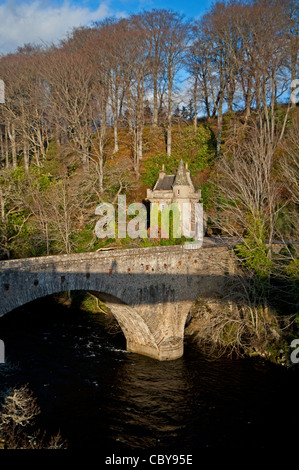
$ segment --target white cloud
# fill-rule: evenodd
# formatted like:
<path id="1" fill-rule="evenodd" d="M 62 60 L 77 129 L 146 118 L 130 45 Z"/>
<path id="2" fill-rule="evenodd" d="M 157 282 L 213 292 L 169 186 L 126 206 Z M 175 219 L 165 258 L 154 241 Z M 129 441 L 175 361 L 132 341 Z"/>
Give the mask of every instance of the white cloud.
<path id="1" fill-rule="evenodd" d="M 47 0 L 29 0 L 25 1 L 11 0 L 5 0 L 3 4 L 0 0 L 0 53 L 14 52 L 18 46 L 22 46 L 26 43 L 38 44 L 55 42 L 65 37 L 67 33 L 71 31 L 73 27 L 90 24 L 93 21 L 99 20 L 112 15 L 109 6 L 109 1 L 100 1 L 98 7 L 95 11 L 88 7 L 84 7 L 84 2 L 80 5 L 72 3 L 66 0 L 60 5 Z"/>

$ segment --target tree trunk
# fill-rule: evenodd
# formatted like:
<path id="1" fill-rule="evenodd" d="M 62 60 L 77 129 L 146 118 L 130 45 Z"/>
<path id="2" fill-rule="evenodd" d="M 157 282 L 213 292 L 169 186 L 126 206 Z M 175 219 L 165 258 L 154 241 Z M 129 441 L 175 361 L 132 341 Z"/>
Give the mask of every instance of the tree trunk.
<path id="1" fill-rule="evenodd" d="M 5 222 L 5 207 L 3 193 L 2 189 L 0 187 L 0 205 L 1 221 L 2 223 Z"/>
<path id="2" fill-rule="evenodd" d="M 228 88 L 227 97 L 228 111 L 231 112 L 233 111 L 233 103 L 235 91 L 235 81 L 232 73 L 231 72 L 229 80 L 229 84 Z"/>
<path id="3" fill-rule="evenodd" d="M 156 70 L 154 74 L 153 85 L 153 98 L 154 102 L 153 117 L 153 126 L 156 127 L 158 126 L 158 93 L 157 78 L 157 74 Z"/>
<path id="4" fill-rule="evenodd" d="M 4 161 L 5 159 L 5 153 L 4 140 L 2 134 L 0 136 L 1 152 L 0 167 L 1 165 L 1 161 Z"/>
<path id="5" fill-rule="evenodd" d="M 28 173 L 29 171 L 29 148 L 28 141 L 25 135 L 23 138 L 23 152 L 24 164 L 25 172 Z"/>
<path id="6" fill-rule="evenodd" d="M 37 148 L 34 153 L 34 155 L 37 167 L 41 167 L 41 165 L 39 155 L 40 157 L 39 151 Z"/>
<path id="7" fill-rule="evenodd" d="M 137 124 L 136 135 L 137 155 L 137 159 L 138 161 L 142 159 L 143 155 L 143 127 L 141 123 Z"/>
<path id="8" fill-rule="evenodd" d="M 251 86 L 251 80 L 249 80 L 248 83 L 248 87 L 246 92 L 245 93 L 245 116 L 247 120 L 250 116 L 251 112 L 251 97 L 252 93 Z"/>
<path id="9" fill-rule="evenodd" d="M 118 118 L 117 107 L 117 103 L 116 101 L 113 112 L 114 124 L 114 147 L 113 154 L 117 153 L 119 151 L 118 138 Z"/>
<path id="10" fill-rule="evenodd" d="M 17 158 L 16 147 L 15 128 L 14 123 L 11 123 L 11 127 L 10 128 L 9 124 L 8 122 L 7 128 L 9 139 L 10 139 L 12 156 L 12 163 L 13 169 L 16 169 L 17 167 Z"/>
<path id="11" fill-rule="evenodd" d="M 9 168 L 9 151 L 8 138 L 7 129 L 5 126 L 5 156 L 6 168 Z"/>
<path id="12" fill-rule="evenodd" d="M 296 81 L 296 61 L 292 56 L 291 67 L 291 95 L 292 99 L 291 102 L 291 106 L 292 108 L 296 107 L 297 102 L 296 95 L 296 89 L 299 85 L 299 80 L 297 79 Z"/>
<path id="13" fill-rule="evenodd" d="M 133 117 L 132 104 L 132 100 L 130 95 L 130 91 L 128 91 L 128 122 L 130 133 L 132 133 L 132 135 L 134 131 L 133 124 Z"/>
<path id="14" fill-rule="evenodd" d="M 172 121 L 168 122 L 167 131 L 167 154 L 169 158 L 171 156 L 172 142 L 172 129 L 171 122 Z"/>
<path id="15" fill-rule="evenodd" d="M 210 110 L 209 97 L 207 83 L 207 79 L 205 74 L 204 73 L 203 80 L 204 95 L 204 99 L 206 110 L 208 120 L 210 117 Z"/>
<path id="16" fill-rule="evenodd" d="M 46 221 L 45 225 L 45 229 L 46 241 L 46 252 L 48 256 L 50 254 L 49 247 L 49 239 L 48 228 L 48 224 Z"/>
<path id="17" fill-rule="evenodd" d="M 139 175 L 139 170 L 140 164 L 138 156 L 137 145 L 137 129 L 133 129 L 133 135 L 132 133 L 133 139 L 133 145 L 134 163 L 134 170 L 137 177 L 138 179 Z"/>
<path id="18" fill-rule="evenodd" d="M 223 114 L 223 99 L 224 91 L 222 90 L 219 94 L 219 100 L 217 118 L 217 155 L 220 155 L 221 151 L 221 140 L 222 134 Z"/>
<path id="19" fill-rule="evenodd" d="M 106 133 L 106 118 L 105 120 L 106 114 L 106 110 L 104 109 L 102 113 L 103 119 L 102 117 L 101 127 L 99 135 L 99 160 L 98 167 L 99 187 L 99 193 L 102 194 L 104 190 L 103 183 L 103 174 L 104 154 L 104 141 Z"/>
<path id="20" fill-rule="evenodd" d="M 169 158 L 171 156 L 172 144 L 172 81 L 170 77 L 169 79 L 168 98 L 168 106 L 167 125 L 167 154 Z"/>
<path id="21" fill-rule="evenodd" d="M 194 103 L 194 131 L 197 132 L 197 94 L 198 80 L 197 75 L 196 75 L 194 83 L 193 95 Z"/>

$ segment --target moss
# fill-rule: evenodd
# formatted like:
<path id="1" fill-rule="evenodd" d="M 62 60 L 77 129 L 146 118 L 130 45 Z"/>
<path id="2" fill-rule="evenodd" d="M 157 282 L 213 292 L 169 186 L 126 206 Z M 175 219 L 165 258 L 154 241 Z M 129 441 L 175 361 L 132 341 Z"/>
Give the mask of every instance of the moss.
<path id="1" fill-rule="evenodd" d="M 85 295 L 82 301 L 81 300 L 80 308 L 85 311 L 89 312 L 96 313 L 102 312 L 108 314 L 110 313 L 110 309 L 99 299 L 95 296 L 89 293 L 85 293 Z"/>

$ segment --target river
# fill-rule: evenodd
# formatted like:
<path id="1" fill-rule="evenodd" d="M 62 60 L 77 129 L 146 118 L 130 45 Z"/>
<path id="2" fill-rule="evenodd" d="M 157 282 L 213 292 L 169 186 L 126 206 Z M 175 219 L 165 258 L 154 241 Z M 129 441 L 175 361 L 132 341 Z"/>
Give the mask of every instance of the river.
<path id="1" fill-rule="evenodd" d="M 196 454 L 201 449 L 237 448 L 242 449 L 275 447 L 278 442 L 280 447 L 290 448 L 297 445 L 297 437 L 291 425 L 298 423 L 298 370 L 292 370 L 257 358 L 243 359 L 218 358 L 213 360 L 203 354 L 193 342 L 187 338 L 184 357 L 174 361 L 161 362 L 125 351 L 124 337 L 107 335 L 104 316 L 55 304 L 48 298 L 27 305 L 0 318 L 0 338 L 4 340 L 6 348 L 6 361 L 18 367 L 7 376 L 2 376 L 1 387 L 27 384 L 36 397 L 41 410 L 38 425 L 48 433 L 55 434 L 59 430 L 68 443 L 68 450 L 98 450 L 107 454 L 128 455 L 134 451 L 191 454 Z"/>

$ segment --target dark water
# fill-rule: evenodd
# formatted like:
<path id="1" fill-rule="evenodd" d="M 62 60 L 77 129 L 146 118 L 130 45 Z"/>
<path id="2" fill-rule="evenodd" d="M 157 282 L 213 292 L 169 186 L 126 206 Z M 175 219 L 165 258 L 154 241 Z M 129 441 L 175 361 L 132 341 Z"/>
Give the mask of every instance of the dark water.
<path id="1" fill-rule="evenodd" d="M 111 451 L 125 456 L 135 451 L 196 454 L 202 449 L 238 448 L 243 449 L 276 447 L 289 449 L 297 445 L 297 436 L 292 426 L 298 424 L 298 372 L 255 359 L 241 360 L 223 358 L 212 361 L 201 353 L 191 341 L 186 341 L 184 358 L 168 362 L 159 362 L 149 358 L 126 352 L 123 337 L 111 337 L 106 332 L 103 316 L 55 305 L 49 298 L 10 313 L 0 319 L 0 338 L 6 342 L 6 360 L 19 366 L 12 374 L 5 378 L 0 376 L 2 383 L 10 386 L 27 384 L 38 399 L 38 403 L 42 411 L 38 425 L 50 434 L 56 434 L 59 429 L 67 441 L 69 450 L 95 450 L 108 455 Z"/>

